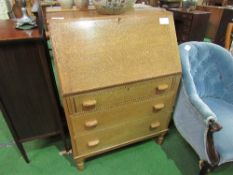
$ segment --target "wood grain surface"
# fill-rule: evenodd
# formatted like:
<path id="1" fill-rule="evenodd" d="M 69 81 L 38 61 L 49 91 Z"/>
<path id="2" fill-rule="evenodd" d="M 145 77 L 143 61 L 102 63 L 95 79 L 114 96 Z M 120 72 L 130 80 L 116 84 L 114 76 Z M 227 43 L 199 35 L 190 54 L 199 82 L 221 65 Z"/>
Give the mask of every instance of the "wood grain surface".
<path id="1" fill-rule="evenodd" d="M 145 9 L 138 9 L 125 14 L 112 16 L 108 15 L 99 15 L 94 11 L 74 11 L 58 12 L 48 13 L 49 26 L 55 58 L 56 66 L 58 71 L 61 88 L 60 92 L 63 99 L 63 103 L 71 137 L 73 156 L 79 169 L 84 169 L 84 160 L 89 157 L 96 155 L 133 143 L 157 136 L 159 136 L 159 142 L 161 143 L 166 132 L 170 121 L 177 90 L 180 80 L 181 68 L 180 64 L 172 14 L 163 10 L 151 8 Z"/>
<path id="2" fill-rule="evenodd" d="M 86 17 L 81 16 L 73 19 L 59 20 L 50 20 L 50 33 L 60 80 L 62 93 L 65 95 L 109 87 L 132 82 L 143 80 L 174 73 L 180 72 L 180 64 L 178 56 L 175 32 L 172 13 L 154 10 L 137 10 L 128 14 L 113 16 L 99 16 L 91 12 L 87 12 Z M 169 24 L 165 25 L 159 24 L 162 17 L 168 19 Z"/>
<path id="3" fill-rule="evenodd" d="M 19 30 L 15 29 L 16 23 L 16 21 L 10 20 L 0 20 L 0 42 L 20 40 L 36 39 L 40 39 L 40 34 L 38 29 L 28 30 Z"/>

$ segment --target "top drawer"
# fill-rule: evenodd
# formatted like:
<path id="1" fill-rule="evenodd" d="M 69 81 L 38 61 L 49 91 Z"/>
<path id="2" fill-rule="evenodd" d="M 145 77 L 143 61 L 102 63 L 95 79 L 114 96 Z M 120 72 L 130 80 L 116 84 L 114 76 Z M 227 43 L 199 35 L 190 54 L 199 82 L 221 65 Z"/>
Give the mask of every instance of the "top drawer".
<path id="1" fill-rule="evenodd" d="M 193 16 L 194 15 L 186 13 L 180 12 L 173 12 L 174 18 L 176 20 L 183 20 L 181 21 L 186 20 L 192 20 Z"/>
<path id="2" fill-rule="evenodd" d="M 127 102 L 132 101 L 142 100 L 148 98 L 152 98 L 158 95 L 167 94 L 170 90 L 171 92 L 174 76 L 167 76 L 169 77 L 164 77 L 150 80 L 133 83 L 110 88 L 103 89 L 72 96 L 71 97 L 67 97 L 66 100 L 68 108 L 70 114 L 76 113 L 87 112 L 95 110 L 99 110 L 114 107 L 120 105 L 121 105 Z"/>

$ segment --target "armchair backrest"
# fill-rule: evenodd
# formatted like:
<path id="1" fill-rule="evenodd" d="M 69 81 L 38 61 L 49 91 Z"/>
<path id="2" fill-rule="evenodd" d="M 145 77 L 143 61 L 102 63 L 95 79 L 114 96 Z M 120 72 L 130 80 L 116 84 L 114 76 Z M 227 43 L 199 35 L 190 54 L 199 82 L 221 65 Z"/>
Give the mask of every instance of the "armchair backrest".
<path id="1" fill-rule="evenodd" d="M 230 53 L 225 49 L 217 45 L 211 43 L 201 42 L 188 42 L 180 45 L 180 52 L 181 60 L 183 75 L 183 83 L 185 88 L 189 95 L 195 95 L 195 92 L 200 98 L 207 97 L 212 97 L 221 98 L 229 100 L 233 102 L 233 59 Z M 229 97 L 230 92 L 232 97 Z"/>

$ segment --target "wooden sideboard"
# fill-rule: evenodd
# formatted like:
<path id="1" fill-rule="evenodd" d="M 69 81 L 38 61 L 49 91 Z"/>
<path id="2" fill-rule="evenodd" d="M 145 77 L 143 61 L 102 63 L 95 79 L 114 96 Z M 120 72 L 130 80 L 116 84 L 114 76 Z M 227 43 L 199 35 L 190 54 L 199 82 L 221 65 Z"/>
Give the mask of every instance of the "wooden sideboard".
<path id="1" fill-rule="evenodd" d="M 7 20 L 3 21 L 0 21 L 0 95 L 0 108 L 18 147 L 27 163 L 29 160 L 23 147 L 22 143 L 31 140 L 56 135 L 61 135 L 65 143 L 65 137 L 61 115 L 56 90 L 54 79 L 51 68 L 49 55 L 46 42 L 43 36 L 43 31 L 38 29 L 28 30 L 19 30 L 15 29 L 15 21 L 11 20 Z"/>
<path id="2" fill-rule="evenodd" d="M 181 43 L 189 41 L 203 41 L 205 36 L 206 31 L 208 26 L 208 22 L 210 14 L 210 12 L 205 12 L 196 10 L 188 12 L 183 10 L 179 8 L 169 8 L 168 10 L 172 12 L 173 12 L 175 23 L 176 32 L 177 38 L 178 43 Z"/>
<path id="3" fill-rule="evenodd" d="M 203 5 L 214 6 L 222 6 L 233 5 L 233 0 L 203 0 L 203 4 L 202 2 Z"/>
<path id="4" fill-rule="evenodd" d="M 228 23 L 232 22 L 233 18 L 233 10 L 232 8 L 213 6 L 198 6 L 197 9 L 202 11 L 211 12 L 210 18 L 207 29 L 206 36 L 212 40 L 212 42 L 213 42 L 224 47 L 225 39 L 226 32 Z"/>
<path id="5" fill-rule="evenodd" d="M 168 9 L 169 8 L 179 8 L 181 5 L 181 0 L 159 0 L 159 3 L 160 7 Z"/>
<path id="6" fill-rule="evenodd" d="M 162 9 L 148 8 L 146 9 L 140 8 L 121 15 L 99 15 L 95 10 L 62 12 L 57 13 L 47 14 L 49 21 L 49 30 L 61 87 L 60 92 L 64 106 L 72 143 L 73 155 L 79 169 L 84 169 L 84 160 L 90 157 L 130 144 L 140 141 L 158 136 L 158 142 L 162 143 L 164 136 L 167 132 L 181 75 L 181 70 L 172 13 Z"/>

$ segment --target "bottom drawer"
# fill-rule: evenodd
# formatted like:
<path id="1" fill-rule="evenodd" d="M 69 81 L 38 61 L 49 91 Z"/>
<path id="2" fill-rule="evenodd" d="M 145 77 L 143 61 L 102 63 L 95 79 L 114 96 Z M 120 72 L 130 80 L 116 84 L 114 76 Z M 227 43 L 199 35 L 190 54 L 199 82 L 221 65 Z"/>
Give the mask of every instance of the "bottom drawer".
<path id="1" fill-rule="evenodd" d="M 125 123 L 111 128 L 107 128 L 93 133 L 81 136 L 76 136 L 75 141 L 76 146 L 78 155 L 73 155 L 76 156 L 85 156 L 92 153 L 104 152 L 104 150 L 109 150 L 114 148 L 115 147 L 119 147 L 128 143 L 128 144 L 135 141 L 136 140 L 143 140 L 143 137 L 147 137 L 151 135 L 155 135 L 161 131 L 166 130 L 171 113 L 167 112 L 164 112 L 159 115 L 157 115 L 153 117 L 150 116 L 136 121 L 130 122 Z"/>

